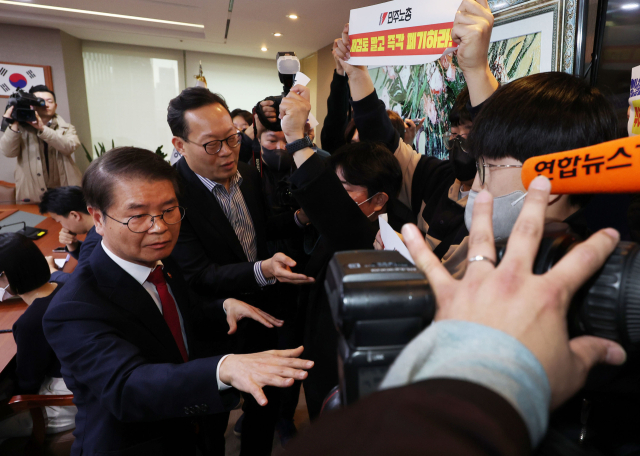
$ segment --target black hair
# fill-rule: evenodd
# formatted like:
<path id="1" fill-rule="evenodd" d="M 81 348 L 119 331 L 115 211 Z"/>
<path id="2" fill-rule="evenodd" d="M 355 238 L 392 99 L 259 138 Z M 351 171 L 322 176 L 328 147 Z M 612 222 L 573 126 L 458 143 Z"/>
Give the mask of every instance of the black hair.
<path id="1" fill-rule="evenodd" d="M 468 146 L 472 155 L 495 159 L 511 157 L 523 162 L 532 157 L 585 147 L 616 139 L 617 118 L 611 104 L 599 91 L 580 78 L 561 72 L 549 72 L 527 76 L 500 87 L 486 102 L 476 118 L 468 138 Z M 568 202 L 572 205 L 584 206 L 590 197 L 589 195 L 571 195 Z"/>
<path id="2" fill-rule="evenodd" d="M 82 189 L 78 186 L 66 186 L 49 189 L 41 196 L 41 201 L 39 204 L 39 210 L 41 214 L 50 213 L 56 214 L 67 218 L 69 214 L 72 211 L 88 214 L 87 207 Z"/>
<path id="3" fill-rule="evenodd" d="M 179 184 L 177 171 L 159 155 L 148 150 L 132 147 L 119 147 L 109 151 L 91 163 L 83 177 L 83 189 L 87 206 L 99 210 L 104 214 L 113 205 L 113 188 L 116 182 L 121 179 L 144 179 L 150 181 L 160 181 L 167 180 L 172 183 L 177 195 L 179 194 Z"/>
<path id="4" fill-rule="evenodd" d="M 18 233 L 5 233 L 0 235 L 0 272 L 6 274 L 10 287 L 16 294 L 23 294 L 35 290 L 48 282 L 50 278 L 50 271 L 49 266 L 43 254 L 33 241 Z"/>
<path id="5" fill-rule="evenodd" d="M 334 170 L 341 168 L 345 179 L 349 184 L 367 187 L 368 198 L 380 192 L 386 193 L 390 198 L 397 198 L 402 185 L 402 172 L 398 160 L 383 144 L 365 141 L 363 142 L 351 143 L 340 147 L 330 159 L 330 164 Z"/>
<path id="6" fill-rule="evenodd" d="M 201 87 L 191 87 L 185 89 L 176 97 L 169 102 L 167 120 L 173 135 L 186 140 L 189 134 L 189 127 L 184 116 L 185 112 L 214 104 L 219 104 L 224 107 L 227 112 L 229 112 L 228 106 L 225 100 L 221 95 L 211 92 L 209 89 Z"/>
<path id="7" fill-rule="evenodd" d="M 469 111 L 468 112 L 467 104 L 470 100 L 470 97 L 468 87 L 465 87 L 458 95 L 455 100 L 451 110 L 449 114 L 449 121 L 451 126 L 455 127 L 469 123 L 472 123 L 473 120 Z"/>
<path id="8" fill-rule="evenodd" d="M 54 92 L 45 85 L 35 85 L 37 86 L 32 86 L 29 91 L 30 94 L 33 94 L 37 92 L 46 92 L 50 93 L 53 97 L 54 98 L 54 102 L 56 101 L 56 97 Z"/>
<path id="9" fill-rule="evenodd" d="M 237 108 L 239 109 L 234 109 L 230 114 L 232 119 L 238 116 L 239 116 L 243 117 L 246 122 L 251 126 L 253 123 L 253 118 L 252 114 L 248 111 L 244 110 Z"/>

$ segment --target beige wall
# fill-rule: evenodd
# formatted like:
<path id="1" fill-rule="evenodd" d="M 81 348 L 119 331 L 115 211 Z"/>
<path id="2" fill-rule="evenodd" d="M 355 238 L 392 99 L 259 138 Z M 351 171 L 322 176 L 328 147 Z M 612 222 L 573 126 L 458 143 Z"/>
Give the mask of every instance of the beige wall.
<path id="1" fill-rule="evenodd" d="M 317 119 L 317 87 L 318 83 L 317 79 L 318 75 L 318 62 L 317 53 L 313 53 L 313 54 L 305 58 L 300 60 L 301 66 L 301 72 L 308 76 L 311 80 L 307 86 L 310 90 L 310 100 L 312 108 L 311 112 Z"/>
<path id="2" fill-rule="evenodd" d="M 68 100 L 71 123 L 75 126 L 80 140 L 88 150 L 91 150 L 92 142 L 87 97 L 84 68 L 82 53 L 82 41 L 64 32 L 60 32 L 67 89 L 69 96 Z M 75 154 L 76 162 L 83 173 L 90 164 L 82 147 Z"/>
<path id="3" fill-rule="evenodd" d="M 74 125 L 82 142 L 90 148 L 91 142 L 91 134 L 89 126 L 86 91 L 83 66 L 81 41 L 65 33 L 55 29 L 9 25 L 4 24 L 0 26 L 0 42 L 7 43 L 15 42 L 15 37 L 20 35 L 20 46 L 0 46 L 0 61 L 4 62 L 48 65 L 52 67 L 53 90 L 55 93 L 58 106 L 57 111 L 60 116 Z M 14 182 L 14 172 L 17 159 L 13 158 L 7 158 L 0 154 L 0 180 Z M 83 172 L 88 164 L 82 149 L 75 152 L 76 161 Z M 0 98 L 0 111 L 4 112 L 8 98 Z"/>
<path id="4" fill-rule="evenodd" d="M 226 100 L 230 110 L 238 108 L 250 111 L 260 101 L 269 96 L 276 96 L 282 93 L 282 85 L 279 80 L 275 59 L 262 59 L 187 51 L 185 60 L 186 76 L 186 85 L 190 87 L 195 85 L 194 75 L 198 74 L 199 62 L 202 61 L 203 72 L 206 79 L 208 88 L 212 91 L 221 94 Z"/>

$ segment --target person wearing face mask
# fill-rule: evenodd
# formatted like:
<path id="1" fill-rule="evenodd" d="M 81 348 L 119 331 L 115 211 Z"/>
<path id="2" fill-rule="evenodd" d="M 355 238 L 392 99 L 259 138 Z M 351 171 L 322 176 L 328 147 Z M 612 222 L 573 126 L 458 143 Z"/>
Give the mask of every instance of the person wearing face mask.
<path id="1" fill-rule="evenodd" d="M 50 268 L 44 256 L 34 242 L 16 233 L 0 234 L 0 302 L 12 296 L 19 296 L 29 306 L 13 327 L 13 335 L 17 345 L 16 364 L 16 374 L 17 382 L 15 394 L 40 394 L 45 395 L 72 394 L 65 384 L 60 371 L 60 363 L 44 335 L 42 321 L 49 304 L 63 284 L 59 282 L 50 282 Z M 76 407 L 45 407 L 46 433 L 51 434 L 67 432 L 63 440 L 68 441 L 72 439 L 70 432 L 75 426 Z M 5 438 L 31 435 L 32 421 L 29 411 L 3 416 L 0 412 L 0 442 Z"/>
<path id="2" fill-rule="evenodd" d="M 449 153 L 449 159 L 442 161 L 434 157 L 421 156 L 411 152 L 408 148 L 398 148 L 395 155 L 401 158 L 410 168 L 414 166 L 412 175 L 404 173 L 405 180 L 410 180 L 415 200 L 411 203 L 418 220 L 418 225 L 425 234 L 425 241 L 440 259 L 453 247 L 457 246 L 469 234 L 464 224 L 464 213 L 472 183 L 476 173 L 475 159 L 466 152 L 466 140 L 472 125 L 472 118 L 467 106 L 470 97 L 467 87 L 458 96 L 449 115 L 451 131 L 444 135 L 444 144 Z M 379 250 L 385 248 L 379 232 L 374 247 Z M 416 199 L 418 195 L 423 195 L 421 200 Z"/>
<path id="3" fill-rule="evenodd" d="M 387 148 L 377 143 L 361 142 L 346 145 L 338 149 L 327 164 L 312 149 L 310 140 L 305 135 L 305 126 L 310 108 L 308 88 L 296 85 L 282 101 L 279 108 L 282 129 L 287 143 L 285 149 L 294 159 L 297 169 L 290 177 L 292 193 L 320 234 L 320 238 L 304 272 L 316 278 L 316 284 L 301 290 L 298 320 L 300 328 L 304 328 L 305 356 L 314 361 L 314 371 L 304 381 L 305 398 L 311 419 L 317 419 L 327 394 L 338 384 L 337 351 L 337 335 L 326 294 L 323 285 L 328 263 L 336 251 L 371 249 L 378 228 L 378 216 L 387 213 L 394 204 L 402 183 L 402 171 L 398 162 Z M 389 214 L 390 221 L 397 230 L 404 222 L 392 222 L 393 217 Z"/>
<path id="4" fill-rule="evenodd" d="M 417 220 L 417 225 L 424 234 L 428 245 L 438 257 L 442 258 L 459 244 L 468 233 L 464 225 L 464 210 L 467 199 L 466 193 L 476 173 L 474 159 L 464 151 L 465 136 L 481 104 L 497 87 L 497 82 L 488 70 L 486 59 L 473 62 L 463 54 L 471 47 L 471 53 L 479 51 L 473 49 L 489 45 L 488 37 L 472 39 L 470 43 L 458 50 L 458 59 L 463 70 L 473 67 L 487 68 L 486 72 L 481 72 L 482 77 L 468 78 L 469 90 L 460 94 L 452 111 L 452 132 L 446 136 L 445 143 L 450 149 L 450 160 L 440 160 L 435 157 L 417 154 L 412 147 L 404 142 L 401 135 L 397 132 L 387 114 L 383 101 L 378 98 L 373 83 L 366 67 L 351 66 L 348 62 L 348 51 L 350 47 L 347 24 L 335 50 L 349 78 L 354 114 L 354 122 L 360 140 L 381 141 L 397 158 L 403 171 L 403 183 L 398 199 L 411 209 Z M 379 235 L 374 247 L 379 249 L 383 246 Z M 488 7 L 482 12 L 492 18 Z"/>

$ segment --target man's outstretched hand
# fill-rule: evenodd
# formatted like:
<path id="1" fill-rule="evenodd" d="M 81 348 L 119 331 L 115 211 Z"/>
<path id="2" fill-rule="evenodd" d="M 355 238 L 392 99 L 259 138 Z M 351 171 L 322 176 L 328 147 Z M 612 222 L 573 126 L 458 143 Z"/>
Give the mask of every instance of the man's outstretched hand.
<path id="1" fill-rule="evenodd" d="M 219 377 L 221 382 L 232 386 L 240 391 L 250 393 L 260 405 L 265 406 L 268 401 L 262 389 L 264 386 L 287 387 L 293 386 L 294 380 L 302 380 L 306 378 L 308 369 L 313 368 L 314 362 L 297 358 L 303 353 L 303 346 L 290 350 L 274 350 L 258 353 L 242 355 L 228 355 L 219 366 Z"/>
<path id="2" fill-rule="evenodd" d="M 268 279 L 275 278 L 280 282 L 298 284 L 305 284 L 315 282 L 315 279 L 305 276 L 307 275 L 292 272 L 291 268 L 296 266 L 297 263 L 291 258 L 281 253 L 276 253 L 273 257 L 262 262 L 261 267 L 264 277 Z"/>
<path id="3" fill-rule="evenodd" d="M 619 344 L 609 340 L 585 335 L 569 340 L 566 318 L 571 299 L 578 289 L 599 270 L 617 245 L 619 234 L 613 229 L 601 230 L 571 250 L 549 271 L 542 275 L 533 275 L 532 270 L 544 229 L 544 218 L 550 192 L 550 182 L 544 177 L 538 177 L 531 184 L 522 210 L 509 239 L 505 255 L 496 268 L 490 261 L 477 261 L 469 263 L 463 279 L 459 282 L 453 278 L 427 246 L 419 230 L 413 225 L 403 226 L 404 239 L 416 264 L 426 275 L 436 296 L 437 305 L 436 320 L 452 319 L 473 322 L 497 329 L 517 339 L 535 355 L 546 372 L 551 389 L 553 409 L 576 393 L 583 385 L 590 370 L 596 363 L 623 364 L 627 355 Z M 476 197 L 469 239 L 468 258 L 481 256 L 496 261 L 496 255 L 492 226 L 492 211 L 493 199 L 490 193 L 483 191 Z"/>
<path id="4" fill-rule="evenodd" d="M 228 334 L 234 334 L 237 329 L 237 323 L 244 318 L 250 318 L 260 323 L 269 328 L 280 327 L 284 324 L 284 321 L 277 319 L 271 315 L 257 308 L 246 303 L 232 298 L 230 298 L 224 301 L 223 306 L 226 313 L 229 329 Z"/>

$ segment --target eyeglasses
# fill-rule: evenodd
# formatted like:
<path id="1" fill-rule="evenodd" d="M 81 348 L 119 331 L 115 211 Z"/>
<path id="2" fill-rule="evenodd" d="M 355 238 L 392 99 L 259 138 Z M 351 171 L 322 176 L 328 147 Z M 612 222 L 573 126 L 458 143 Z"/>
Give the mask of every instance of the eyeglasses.
<path id="1" fill-rule="evenodd" d="M 518 165 L 499 165 L 495 164 L 485 163 L 484 159 L 481 155 L 477 160 L 476 163 L 478 175 L 483 186 L 485 182 L 485 168 L 522 168 L 523 166 L 522 164 Z"/>
<path id="2" fill-rule="evenodd" d="M 154 216 L 149 214 L 143 214 L 130 217 L 126 222 L 124 222 L 117 220 L 105 213 L 107 217 L 123 225 L 127 226 L 129 230 L 135 233 L 141 233 L 146 232 L 153 227 L 156 218 L 160 218 L 166 224 L 171 225 L 179 223 L 183 218 L 186 212 L 186 209 L 180 206 L 174 206 L 163 211 L 162 214 Z"/>
<path id="3" fill-rule="evenodd" d="M 444 145 L 447 150 L 451 150 L 454 146 L 454 143 L 457 142 L 460 144 L 461 149 L 465 152 L 469 152 L 467 147 L 466 140 L 466 133 L 464 136 L 460 134 L 452 133 L 448 132 L 442 135 Z"/>
<path id="4" fill-rule="evenodd" d="M 222 148 L 222 143 L 226 142 L 229 147 L 233 148 L 237 147 L 240 143 L 242 138 L 242 132 L 238 132 L 222 140 L 217 140 L 211 141 L 202 145 L 206 153 L 210 155 L 215 155 L 219 153 Z M 184 139 L 188 142 L 192 142 L 187 139 Z M 196 144 L 195 142 L 191 144 Z"/>

